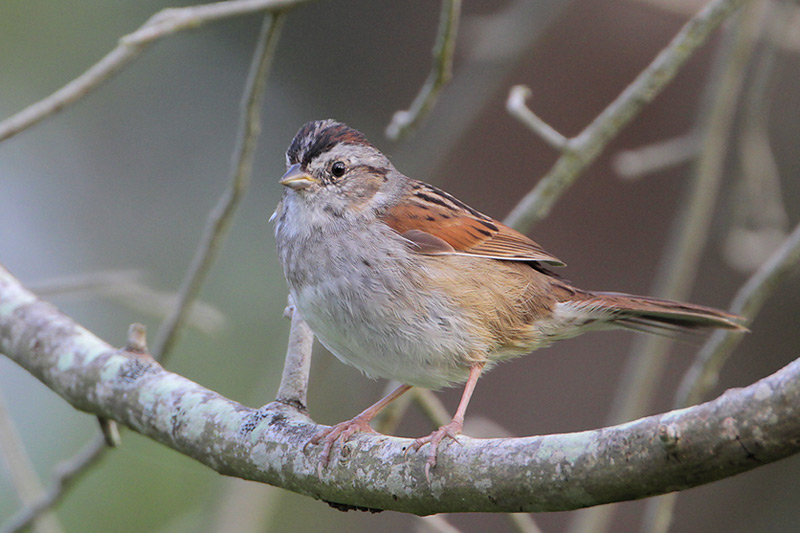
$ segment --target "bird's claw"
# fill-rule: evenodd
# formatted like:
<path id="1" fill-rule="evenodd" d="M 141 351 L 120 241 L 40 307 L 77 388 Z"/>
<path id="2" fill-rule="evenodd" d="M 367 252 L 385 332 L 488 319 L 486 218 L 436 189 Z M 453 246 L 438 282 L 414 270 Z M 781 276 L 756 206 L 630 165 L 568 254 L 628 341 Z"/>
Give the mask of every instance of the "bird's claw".
<path id="1" fill-rule="evenodd" d="M 462 424 L 452 420 L 449 424 L 441 427 L 427 436 L 415 439 L 413 443 L 405 450 L 405 456 L 411 451 L 417 451 L 426 444 L 430 444 L 425 469 L 425 475 L 428 482 L 430 482 L 430 472 L 431 468 L 435 467 L 437 462 L 437 454 L 438 446 L 445 437 L 450 438 L 457 442 L 459 442 L 457 437 L 462 428 Z"/>
<path id="2" fill-rule="evenodd" d="M 304 446 L 303 451 L 307 453 L 308 446 L 313 445 L 323 444 L 323 448 L 319 456 L 318 475 L 321 476 L 322 470 L 329 465 L 332 448 L 336 441 L 340 441 L 342 445 L 348 441 L 356 432 L 365 432 L 374 433 L 375 431 L 370 427 L 369 422 L 358 417 L 353 418 L 353 419 L 340 423 L 321 431 L 312 437 Z"/>

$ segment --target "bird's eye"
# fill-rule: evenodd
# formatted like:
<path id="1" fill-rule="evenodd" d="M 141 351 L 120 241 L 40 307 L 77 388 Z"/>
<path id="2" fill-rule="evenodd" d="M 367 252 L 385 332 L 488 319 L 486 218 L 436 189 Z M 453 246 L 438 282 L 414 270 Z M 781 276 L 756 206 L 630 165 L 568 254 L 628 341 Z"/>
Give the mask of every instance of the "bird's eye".
<path id="1" fill-rule="evenodd" d="M 341 161 L 335 161 L 331 167 L 331 172 L 334 177 L 339 177 L 343 176 L 346 170 L 346 165 Z"/>

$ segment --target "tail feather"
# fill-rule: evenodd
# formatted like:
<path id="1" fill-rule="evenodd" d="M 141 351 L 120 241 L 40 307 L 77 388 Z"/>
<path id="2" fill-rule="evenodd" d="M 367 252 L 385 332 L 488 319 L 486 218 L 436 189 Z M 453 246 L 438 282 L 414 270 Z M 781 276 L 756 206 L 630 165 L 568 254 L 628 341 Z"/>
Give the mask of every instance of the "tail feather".
<path id="1" fill-rule="evenodd" d="M 584 293 L 585 300 L 581 303 L 605 316 L 607 320 L 618 326 L 636 330 L 649 331 L 653 328 L 665 332 L 717 328 L 747 331 L 745 320 L 739 316 L 708 307 L 662 299 L 609 292 Z"/>

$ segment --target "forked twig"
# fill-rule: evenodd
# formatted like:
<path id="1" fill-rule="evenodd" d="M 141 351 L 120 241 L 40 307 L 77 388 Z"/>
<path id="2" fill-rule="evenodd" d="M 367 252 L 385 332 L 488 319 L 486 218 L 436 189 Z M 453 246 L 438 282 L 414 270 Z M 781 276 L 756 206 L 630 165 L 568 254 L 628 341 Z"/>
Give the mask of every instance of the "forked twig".
<path id="1" fill-rule="evenodd" d="M 673 39 L 618 97 L 578 135 L 567 140 L 562 147 L 563 153 L 551 169 L 517 205 L 506 218 L 505 223 L 523 232 L 548 215 L 556 200 L 572 185 L 583 170 L 596 159 L 611 140 L 651 101 L 669 84 L 680 69 L 716 28 L 747 0 L 713 0 L 687 22 Z M 532 130 L 542 132 L 541 125 L 525 122 Z"/>

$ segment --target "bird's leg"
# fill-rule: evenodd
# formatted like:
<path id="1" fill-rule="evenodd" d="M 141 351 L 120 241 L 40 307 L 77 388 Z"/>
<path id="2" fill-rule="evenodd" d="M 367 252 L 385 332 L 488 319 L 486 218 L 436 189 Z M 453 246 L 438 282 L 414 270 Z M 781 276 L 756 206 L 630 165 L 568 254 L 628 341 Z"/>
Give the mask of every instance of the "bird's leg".
<path id="1" fill-rule="evenodd" d="M 437 459 L 437 449 L 440 442 L 446 437 L 452 438 L 457 441 L 456 437 L 462 430 L 466 410 L 478 380 L 485 363 L 479 363 L 470 367 L 470 372 L 459 404 L 452 421 L 427 436 L 416 439 L 409 447 L 406 453 L 411 450 L 417 451 L 425 444 L 430 444 L 430 449 L 428 453 L 428 458 L 425 469 L 426 478 L 429 480 L 430 469 L 436 465 Z"/>
<path id="2" fill-rule="evenodd" d="M 344 444 L 355 432 L 375 432 L 370 426 L 371 420 L 390 403 L 409 390 L 412 386 L 403 384 L 386 396 L 351 419 L 347 421 L 337 424 L 316 434 L 307 444 L 315 444 L 324 443 L 323 449 L 320 455 L 320 465 L 323 467 L 327 466 L 330 458 L 330 453 L 333 445 L 338 439 Z"/>

